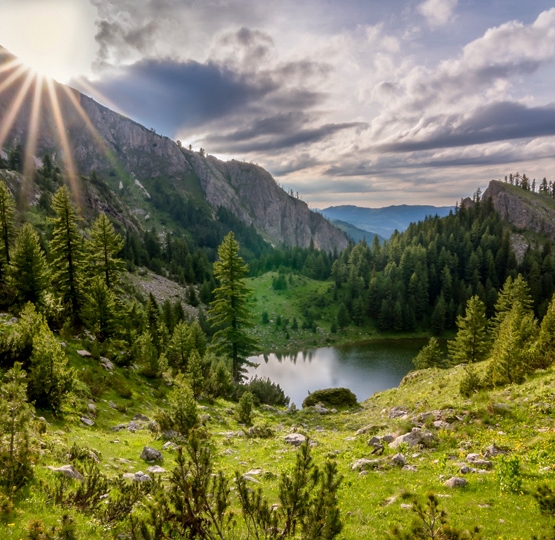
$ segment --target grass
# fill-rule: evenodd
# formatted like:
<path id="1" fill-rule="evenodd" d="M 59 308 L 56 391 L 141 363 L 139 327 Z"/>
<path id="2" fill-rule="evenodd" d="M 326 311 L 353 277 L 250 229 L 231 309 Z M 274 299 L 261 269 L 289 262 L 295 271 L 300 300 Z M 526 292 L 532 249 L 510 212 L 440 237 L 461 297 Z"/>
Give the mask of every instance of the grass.
<path id="1" fill-rule="evenodd" d="M 337 461 L 343 480 L 339 495 L 344 527 L 340 539 L 382 538 L 393 524 L 409 525 L 413 515 L 406 507 L 408 493 L 423 497 L 430 490 L 437 493 L 453 524 L 466 529 L 477 523 L 483 527 L 483 538 L 518 539 L 548 531 L 554 520 L 542 515 L 533 497 L 534 488 L 542 481 L 555 488 L 555 472 L 552 467 L 555 455 L 555 423 L 551 411 L 555 389 L 555 370 L 551 369 L 533 375 L 523 384 L 480 393 L 467 400 L 459 395 L 458 386 L 463 370 L 457 367 L 449 370 L 427 369 L 408 376 L 400 387 L 379 393 L 355 409 L 322 416 L 310 409 L 295 412 L 255 410 L 254 424 L 269 423 L 276 435 L 268 439 L 250 439 L 236 434 L 246 428 L 238 423 L 233 414 L 234 404 L 220 400 L 213 403 L 202 402 L 202 414 L 210 414 L 207 424 L 215 446 L 217 458 L 216 468 L 231 476 L 235 470 L 244 473 L 257 467 L 263 470 L 257 477 L 270 499 L 276 497 L 277 477 L 292 465 L 297 450 L 284 442 L 283 438 L 294 428 L 309 435 L 315 442 L 312 455 L 319 465 L 331 457 Z M 51 504 L 41 484 L 51 482 L 53 475 L 45 466 L 66 464 L 66 452 L 74 444 L 92 449 L 101 456 L 100 470 L 112 476 L 128 472 L 145 471 L 147 466 L 139 457 L 144 446 L 149 445 L 163 451 L 165 469 L 171 469 L 174 453 L 162 449 L 164 441 L 146 429 L 132 433 L 126 430 L 114 432 L 112 426 L 130 421 L 137 412 L 152 418 L 163 399 L 163 393 L 152 381 L 117 368 L 119 375 L 127 378 L 133 394 L 131 399 L 122 398 L 110 384 L 94 399 L 98 414 L 92 428 L 82 425 L 79 418 L 88 401 L 75 397 L 75 407 L 61 419 L 45 415 L 48 425 L 46 433 L 40 436 L 41 457 L 35 468 L 36 477 L 19 497 L 15 511 L 0 519 L 0 538 L 24 538 L 27 524 L 32 518 L 54 526 L 68 510 Z M 362 475 L 351 470 L 354 460 L 373 457 L 367 442 L 371 435 L 355 435 L 362 426 L 375 425 L 377 434 L 404 433 L 412 427 L 412 418 L 421 412 L 453 408 L 451 415 L 459 417 L 448 430 L 431 429 L 437 437 L 437 444 L 431 449 L 402 449 L 408 464 L 417 467 L 416 473 L 390 466 Z M 459 469 L 469 452 L 480 453 L 492 443 L 520 458 L 522 487 L 519 493 L 501 492 L 498 476 L 500 457 L 493 458 L 494 470 L 485 474 L 469 473 L 467 488 L 451 490 L 443 486 L 444 481 L 454 475 L 461 476 Z M 74 512 L 79 538 L 102 539 L 122 531 L 106 531 L 93 517 Z M 74 354 L 81 344 L 69 342 L 68 349 L 74 367 L 82 372 L 93 367 L 97 361 Z M 388 413 L 394 406 L 404 406 L 408 412 L 407 418 L 389 418 Z M 398 450 L 385 447 L 384 458 L 390 459 Z M 113 408 L 110 403 L 117 405 L 121 412 Z"/>

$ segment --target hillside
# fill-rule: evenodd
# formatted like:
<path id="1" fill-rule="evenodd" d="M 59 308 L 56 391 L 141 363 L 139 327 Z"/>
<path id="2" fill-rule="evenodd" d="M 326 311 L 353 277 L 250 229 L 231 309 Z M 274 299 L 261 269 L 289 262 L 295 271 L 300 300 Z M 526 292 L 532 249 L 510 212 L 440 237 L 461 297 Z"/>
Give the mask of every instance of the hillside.
<path id="1" fill-rule="evenodd" d="M 410 223 L 416 223 L 423 220 L 426 216 L 435 216 L 444 217 L 455 208 L 451 207 L 442 207 L 415 205 L 398 205 L 379 208 L 367 208 L 349 205 L 324 208 L 321 213 L 330 220 L 338 220 L 346 222 L 355 226 L 363 230 L 377 234 L 387 239 L 392 235 L 395 230 L 401 232 L 407 229 Z"/>
<path id="2" fill-rule="evenodd" d="M 58 83 L 36 87 L 38 81 L 30 79 L 9 64 L 14 58 L 4 49 L 0 49 L 0 64 L 7 67 L 0 71 L 0 84 L 6 86 L 0 96 L 0 117 L 3 127 L 0 144 L 6 154 L 19 143 L 25 151 L 40 158 L 47 153 L 52 155 L 56 163 L 70 176 L 73 168 L 80 174 L 90 176 L 93 171 L 132 209 L 143 226 L 149 226 L 148 220 L 176 205 L 185 213 L 187 200 L 199 207 L 209 207 L 214 217 L 220 207 L 227 209 L 245 225 L 252 226 L 268 241 L 275 245 L 308 247 L 312 244 L 319 249 L 339 251 L 348 245 L 346 236 L 318 214 L 310 211 L 306 203 L 289 195 L 280 188 L 269 173 L 256 165 L 234 161 L 224 162 L 212 156 L 206 156 L 204 151 L 194 152 L 99 104 L 89 97 Z M 34 112 L 34 95 L 40 96 L 40 107 Z M 31 126 L 37 126 L 36 138 L 31 137 Z M 166 228 L 173 228 L 172 222 L 164 224 Z"/>

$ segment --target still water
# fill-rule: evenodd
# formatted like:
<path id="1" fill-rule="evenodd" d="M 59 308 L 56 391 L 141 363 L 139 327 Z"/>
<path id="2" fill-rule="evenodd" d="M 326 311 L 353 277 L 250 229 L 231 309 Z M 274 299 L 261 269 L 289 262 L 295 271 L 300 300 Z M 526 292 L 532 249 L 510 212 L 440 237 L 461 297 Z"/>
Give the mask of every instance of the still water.
<path id="1" fill-rule="evenodd" d="M 251 357 L 250 360 L 259 364 L 257 368 L 249 368 L 248 377 L 270 378 L 273 382 L 278 383 L 296 406 L 300 408 L 305 397 L 314 390 L 336 387 L 345 387 L 354 392 L 359 402 L 363 401 L 376 392 L 397 386 L 404 376 L 413 368 L 411 360 L 427 342 L 427 339 L 390 339 L 355 343 L 346 345 L 313 349 L 291 354 L 270 354 Z"/>

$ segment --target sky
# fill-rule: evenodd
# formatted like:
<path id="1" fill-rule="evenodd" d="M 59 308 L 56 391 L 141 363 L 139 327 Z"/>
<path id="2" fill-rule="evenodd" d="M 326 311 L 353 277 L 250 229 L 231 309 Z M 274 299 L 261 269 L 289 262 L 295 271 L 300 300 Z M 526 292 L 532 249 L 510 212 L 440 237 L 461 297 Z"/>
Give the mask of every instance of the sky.
<path id="1" fill-rule="evenodd" d="M 256 163 L 270 171 L 281 185 L 298 193 L 313 209 L 348 204 L 371 207 L 404 204 L 452 205 L 493 180 L 518 171 L 532 178 L 555 180 L 555 7 L 546 0 L 257 0 L 0 0 L 0 44 L 32 67 L 93 97 L 98 101 L 171 138 L 223 159 L 237 159 Z"/>

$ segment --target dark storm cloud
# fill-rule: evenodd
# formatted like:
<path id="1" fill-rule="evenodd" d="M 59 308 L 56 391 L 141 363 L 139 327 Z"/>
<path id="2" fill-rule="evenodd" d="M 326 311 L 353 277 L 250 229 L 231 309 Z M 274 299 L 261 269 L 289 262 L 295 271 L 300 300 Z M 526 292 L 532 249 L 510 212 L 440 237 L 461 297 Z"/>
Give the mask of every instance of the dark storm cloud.
<path id="1" fill-rule="evenodd" d="M 120 105 L 127 114 L 148 126 L 154 125 L 160 130 L 170 135 L 183 126 L 192 128 L 233 113 L 244 107 L 253 101 L 257 101 L 277 89 L 277 85 L 269 78 L 265 78 L 253 80 L 213 63 L 203 64 L 191 61 L 181 62 L 170 60 L 144 60 L 127 67 L 121 68 L 117 75 L 107 75 L 100 82 L 90 83 L 107 98 Z"/>
<path id="2" fill-rule="evenodd" d="M 415 137 L 408 140 L 385 144 L 378 147 L 381 152 L 408 152 L 446 148 L 475 145 L 499 141 L 530 138 L 555 135 L 555 106 L 551 105 L 540 107 L 527 107 L 521 104 L 510 102 L 501 102 L 482 107 L 476 110 L 471 117 L 461 122 L 455 122 L 452 117 L 445 117 L 445 125 L 439 126 L 435 129 L 433 134 L 420 140 Z M 440 118 L 430 120 L 431 122 L 443 120 Z"/>

